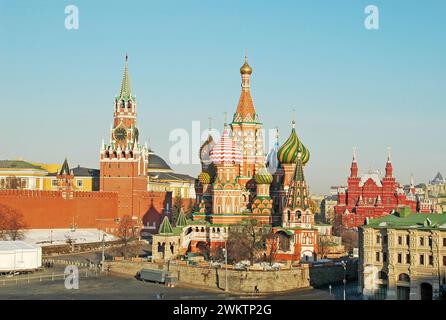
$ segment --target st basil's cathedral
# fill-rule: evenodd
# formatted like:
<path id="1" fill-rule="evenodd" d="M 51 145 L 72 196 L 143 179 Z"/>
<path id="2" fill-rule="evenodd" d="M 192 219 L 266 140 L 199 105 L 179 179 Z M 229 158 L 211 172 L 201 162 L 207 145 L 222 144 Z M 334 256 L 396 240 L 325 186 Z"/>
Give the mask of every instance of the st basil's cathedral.
<path id="1" fill-rule="evenodd" d="M 318 236 L 331 236 L 331 226 L 315 224 L 308 187 L 304 174 L 304 168 L 310 158 L 309 150 L 304 146 L 298 137 L 293 119 L 290 135 L 284 144 L 279 147 L 278 137 L 273 149 L 265 156 L 262 124 L 255 108 L 251 94 L 251 76 L 253 72 L 246 58 L 240 70 L 241 78 L 241 92 L 238 104 L 230 125 L 225 121 L 221 138 L 216 142 L 211 133 L 199 149 L 202 170 L 198 177 L 197 196 L 199 211 L 193 214 L 193 219 L 188 221 L 182 212 L 173 227 L 166 215 L 157 234 L 153 236 L 152 252 L 154 260 L 167 260 L 188 252 L 200 252 L 200 248 L 208 247 L 211 251 L 224 246 L 230 226 L 248 219 L 255 219 L 258 223 L 271 225 L 274 234 L 278 234 L 275 253 L 276 260 L 310 261 L 314 259 L 317 253 Z"/>

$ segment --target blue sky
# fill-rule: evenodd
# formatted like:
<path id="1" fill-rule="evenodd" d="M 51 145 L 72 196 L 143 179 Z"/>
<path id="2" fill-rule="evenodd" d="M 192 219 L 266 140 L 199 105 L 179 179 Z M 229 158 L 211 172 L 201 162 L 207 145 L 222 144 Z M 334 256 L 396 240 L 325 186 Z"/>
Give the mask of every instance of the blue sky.
<path id="1" fill-rule="evenodd" d="M 267 129 L 279 126 L 282 143 L 288 137 L 292 108 L 296 108 L 297 133 L 313 155 L 305 172 L 313 192 L 328 192 L 329 186 L 345 183 L 351 160 L 351 147 L 356 145 L 360 170 L 384 168 L 387 145 L 392 146 L 394 173 L 401 182 L 407 183 L 412 172 L 417 182 L 429 180 L 438 171 L 446 172 L 446 146 L 444 142 L 446 70 L 446 1 L 315 0 L 311 1 L 118 1 L 0 1 L 0 88 L 2 114 L 0 158 L 21 158 L 44 162 L 61 162 L 66 155 L 72 164 L 98 167 L 99 146 L 102 138 L 107 140 L 112 119 L 113 99 L 120 87 L 125 53 L 129 53 L 129 67 L 133 90 L 137 98 L 141 139 L 150 139 L 151 148 L 166 159 L 173 143 L 167 140 L 172 129 L 181 128 L 191 131 L 192 120 L 201 120 L 203 131 L 207 126 L 207 117 L 213 116 L 215 128 L 222 128 L 224 111 L 233 114 L 241 91 L 239 69 L 246 48 L 253 69 L 252 94 L 257 111 Z M 369 4 L 377 5 L 380 11 L 380 30 L 364 29 L 364 8 Z M 66 30 L 64 8 L 72 3 L 79 8 L 79 30 Z M 195 175 L 199 172 L 199 165 L 178 165 L 177 170 Z"/>

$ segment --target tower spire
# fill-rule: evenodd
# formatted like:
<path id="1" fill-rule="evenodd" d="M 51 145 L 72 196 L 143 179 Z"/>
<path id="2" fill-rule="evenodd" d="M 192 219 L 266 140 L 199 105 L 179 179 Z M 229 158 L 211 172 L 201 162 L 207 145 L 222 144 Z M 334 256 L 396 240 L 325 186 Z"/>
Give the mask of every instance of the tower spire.
<path id="1" fill-rule="evenodd" d="M 131 88 L 129 75 L 128 70 L 128 56 L 126 52 L 125 61 L 125 66 L 122 80 L 121 84 L 120 95 L 120 99 L 127 101 L 131 99 L 132 99 L 131 92 Z"/>
<path id="2" fill-rule="evenodd" d="M 393 169 L 391 161 L 391 148 L 390 145 L 387 149 L 388 154 L 387 159 L 386 167 L 385 169 L 386 173 L 386 177 L 390 178 L 391 176 L 392 178 L 393 170 Z"/>
<path id="3" fill-rule="evenodd" d="M 389 145 L 387 148 L 387 162 L 389 162 L 390 164 L 391 160 L 391 148 Z"/>
<path id="4" fill-rule="evenodd" d="M 209 125 L 208 132 L 208 136 L 211 136 L 212 124 L 212 117 L 208 117 Z"/>
<path id="5" fill-rule="evenodd" d="M 305 209 L 309 208 L 308 192 L 304 175 L 303 169 L 302 158 L 301 159 L 302 153 L 299 147 L 297 158 L 296 165 L 293 178 L 290 185 L 287 196 L 286 204 L 289 208 L 293 210 L 297 208 Z"/>
<path id="6" fill-rule="evenodd" d="M 292 114 L 292 127 L 294 130 L 295 126 L 295 122 L 296 124 L 295 117 L 296 109 L 294 108 L 293 107 Z"/>

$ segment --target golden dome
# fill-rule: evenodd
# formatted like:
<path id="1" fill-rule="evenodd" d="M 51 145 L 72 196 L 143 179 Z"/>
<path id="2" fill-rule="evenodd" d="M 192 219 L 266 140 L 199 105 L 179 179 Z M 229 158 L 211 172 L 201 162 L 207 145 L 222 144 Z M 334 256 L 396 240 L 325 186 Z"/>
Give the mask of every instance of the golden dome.
<path id="1" fill-rule="evenodd" d="M 240 69 L 240 73 L 242 74 L 246 74 L 251 75 L 252 73 L 252 69 L 249 65 L 246 57 L 245 56 L 245 61 L 243 65 Z"/>

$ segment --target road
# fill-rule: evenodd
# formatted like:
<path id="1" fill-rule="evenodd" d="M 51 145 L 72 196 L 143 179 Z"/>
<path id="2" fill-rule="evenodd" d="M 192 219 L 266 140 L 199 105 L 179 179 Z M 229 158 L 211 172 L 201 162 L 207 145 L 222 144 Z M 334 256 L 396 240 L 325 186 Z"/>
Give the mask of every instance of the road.
<path id="1" fill-rule="evenodd" d="M 79 299 L 98 300 L 130 299 L 145 300 L 159 299 L 158 295 L 163 293 L 164 299 L 175 300 L 179 299 L 198 300 L 214 299 L 218 300 L 231 299 L 250 299 L 254 298 L 269 299 L 330 300 L 334 299 L 326 291 L 315 289 L 306 289 L 278 294 L 269 294 L 265 296 L 260 296 L 254 297 L 250 295 L 236 296 L 238 295 L 228 295 L 222 292 L 204 289 L 184 287 L 178 286 L 174 288 L 169 288 L 162 285 L 151 283 L 145 283 L 132 278 L 102 275 L 98 276 L 81 277 L 79 281 L 79 289 L 73 289 L 69 290 L 65 288 L 64 279 L 40 281 L 36 280 L 29 283 L 22 281 L 18 285 L 10 283 L 3 286 L 0 281 L 0 299 L 34 299 L 41 300 L 45 299 L 58 300 L 62 299 L 75 300 Z"/>

